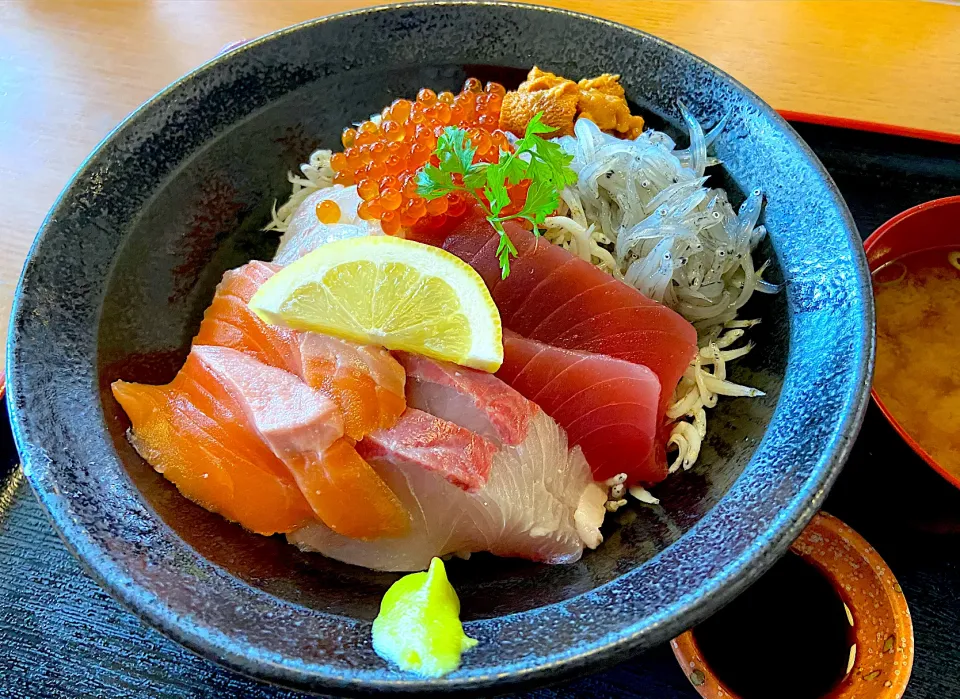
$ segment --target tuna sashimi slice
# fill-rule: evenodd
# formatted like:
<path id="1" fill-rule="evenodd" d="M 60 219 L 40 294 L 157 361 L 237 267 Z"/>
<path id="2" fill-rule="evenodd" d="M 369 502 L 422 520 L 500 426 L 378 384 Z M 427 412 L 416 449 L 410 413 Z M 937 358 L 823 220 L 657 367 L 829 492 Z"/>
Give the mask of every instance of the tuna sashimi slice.
<path id="1" fill-rule="evenodd" d="M 289 540 L 303 549 L 316 551 L 345 562 L 379 570 L 412 571 L 425 569 L 433 556 L 486 551 L 502 556 L 520 557 L 548 563 L 572 563 L 580 558 L 584 546 L 595 547 L 603 540 L 598 529 L 604 518 L 605 491 L 593 482 L 589 469 L 578 447 L 568 451 L 565 433 L 541 410 L 530 422 L 526 439 L 518 446 L 502 448 L 494 454 L 487 485 L 475 492 L 468 492 L 449 482 L 439 470 L 424 467 L 420 460 L 411 460 L 405 452 L 384 449 L 370 461 L 412 515 L 410 534 L 396 539 L 364 542 L 337 535 L 322 524 L 310 524 L 288 535 Z M 455 439 L 449 446 L 437 445 L 437 449 L 457 450 Z"/>
<path id="2" fill-rule="evenodd" d="M 496 375 L 538 405 L 566 430 L 570 444 L 581 448 L 597 480 L 604 480 L 620 473 L 627 473 L 629 482 L 657 483 L 667 476 L 665 458 L 657 438 L 660 385 L 655 374 L 645 366 L 601 355 L 561 349 L 508 333 L 504 336 L 504 363 Z"/>
<path id="3" fill-rule="evenodd" d="M 439 475 L 452 485 L 467 491 L 478 491 L 485 485 L 488 479 L 496 447 L 476 434 L 456 424 L 428 414 L 414 408 L 408 408 L 392 428 L 374 431 L 356 446 L 359 452 L 368 461 L 389 456 L 399 458 L 422 469 Z"/>
<path id="4" fill-rule="evenodd" d="M 545 308 L 526 303 L 528 297 L 566 299 L 567 303 L 577 296 L 571 297 L 567 276 L 570 266 L 575 268 L 579 266 L 578 258 L 570 257 L 525 291 L 521 291 L 501 300 L 509 310 L 501 312 L 502 322 L 513 331 L 526 336 L 543 320 L 556 314 L 565 303 Z M 585 279 L 578 288 L 578 296 L 583 294 L 593 288 L 603 288 L 611 282 L 618 281 L 609 277 L 606 281 L 597 278 Z"/>
<path id="5" fill-rule="evenodd" d="M 528 323 L 515 322 L 518 328 L 517 332 L 525 336 L 536 337 L 543 341 L 548 342 L 570 327 L 569 318 L 584 318 L 608 312 L 632 308 L 645 308 L 658 313 L 661 306 L 640 294 L 624 293 L 624 283 L 609 277 L 608 281 L 583 290 L 566 300 L 554 310 L 539 314 Z M 540 292 L 534 291 L 535 296 Z"/>
<path id="6" fill-rule="evenodd" d="M 396 352 L 395 355 L 407 373 L 406 392 L 408 405 L 464 427 L 499 446 L 520 444 L 526 437 L 530 419 L 539 411 L 537 407 L 494 375 L 480 371 L 406 352 Z"/>
<path id="7" fill-rule="evenodd" d="M 478 211 L 474 211 L 436 243 L 465 261 L 480 273 L 500 311 L 504 327 L 527 337 L 570 349 L 600 353 L 645 365 L 655 372 L 662 386 L 658 413 L 661 419 L 683 372 L 695 356 L 697 336 L 692 325 L 672 310 L 643 296 L 639 291 L 557 246 L 549 244 L 513 222 L 503 224 L 519 252 L 511 262 L 511 274 L 503 281 L 497 272 L 496 247 L 497 234 Z"/>

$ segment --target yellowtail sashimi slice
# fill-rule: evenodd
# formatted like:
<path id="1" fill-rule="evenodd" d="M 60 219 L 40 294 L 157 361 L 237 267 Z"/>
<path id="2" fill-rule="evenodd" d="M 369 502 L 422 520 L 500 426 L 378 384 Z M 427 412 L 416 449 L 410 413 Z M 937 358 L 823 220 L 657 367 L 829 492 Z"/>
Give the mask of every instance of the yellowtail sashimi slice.
<path id="1" fill-rule="evenodd" d="M 304 550 L 312 550 L 347 563 L 384 571 L 417 571 L 426 568 L 433 557 L 487 551 L 499 556 L 516 557 L 547 563 L 573 563 L 581 557 L 584 547 L 595 548 L 602 540 L 599 529 L 604 517 L 605 491 L 594 482 L 589 468 L 578 447 L 568 451 L 565 433 L 543 411 L 537 411 L 521 444 L 494 451 L 485 484 L 480 489 L 465 489 L 462 482 L 464 473 L 481 474 L 490 457 L 483 448 L 464 449 L 463 429 L 439 418 L 432 418 L 411 408 L 392 429 L 375 433 L 358 445 L 360 452 L 396 494 L 412 517 L 409 534 L 389 540 L 361 541 L 339 535 L 321 523 L 309 524 L 288 535 L 288 540 Z"/>

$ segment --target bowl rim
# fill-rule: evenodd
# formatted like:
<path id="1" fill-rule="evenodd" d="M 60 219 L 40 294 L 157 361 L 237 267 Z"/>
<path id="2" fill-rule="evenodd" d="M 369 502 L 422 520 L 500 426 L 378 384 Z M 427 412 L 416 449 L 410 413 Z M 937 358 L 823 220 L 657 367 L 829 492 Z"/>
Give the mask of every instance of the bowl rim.
<path id="1" fill-rule="evenodd" d="M 31 446 L 17 406 L 24 397 L 15 360 L 17 322 L 11 324 L 8 358 L 10 390 L 7 395 L 17 441 L 24 458 L 24 470 L 42 505 L 70 549 L 88 572 L 126 607 L 171 638 L 206 657 L 243 674 L 284 685 L 355 694 L 389 691 L 422 694 L 455 691 L 480 692 L 495 686 L 498 691 L 565 679 L 621 661 L 625 654 L 667 640 L 708 616 L 707 608 L 728 603 L 775 562 L 815 515 L 849 454 L 869 403 L 867 390 L 874 363 L 873 307 L 869 287 L 869 273 L 855 224 L 833 180 L 810 148 L 780 115 L 736 79 L 681 47 L 635 28 L 584 13 L 524 3 L 452 0 L 381 5 L 320 17 L 274 31 L 216 56 L 171 84 L 131 113 L 101 141 L 63 189 L 44 221 L 31 249 L 15 297 L 13 315 L 15 322 L 21 314 L 23 282 L 32 260 L 78 179 L 86 173 L 95 157 L 148 109 L 162 101 L 185 82 L 240 53 L 306 28 L 348 18 L 410 9 L 500 7 L 585 21 L 640 38 L 687 57 L 692 63 L 731 84 L 758 110 L 777 125 L 823 180 L 850 242 L 861 292 L 864 330 L 855 340 L 858 361 L 848 371 L 856 388 L 844 395 L 848 409 L 831 434 L 827 447 L 819 453 L 810 478 L 792 494 L 790 503 L 732 559 L 694 591 L 675 598 L 669 613 L 652 614 L 641 628 L 626 626 L 591 642 L 575 653 L 557 654 L 523 666 L 499 667 L 504 672 L 456 676 L 441 681 L 358 677 L 356 673 L 311 673 L 237 654 L 236 648 L 191 620 L 179 618 L 157 597 L 146 603 L 134 593 L 135 582 L 101 550 L 97 542 L 71 516 L 64 497 L 52 495 L 51 473 L 41 459 L 31 459 Z M 686 534 L 708 531 L 709 511 Z M 624 575 L 604 587 L 615 585 Z"/>
<path id="2" fill-rule="evenodd" d="M 864 249 L 870 265 L 869 254 L 874 247 L 878 245 L 887 234 L 905 221 L 925 212 L 943 207 L 956 207 L 958 216 L 960 219 L 960 194 L 921 203 L 897 214 L 879 226 L 864 242 Z M 954 487 L 960 490 L 960 475 L 950 472 L 931 455 L 903 426 L 879 395 L 875 387 L 871 384 L 871 397 L 892 427 L 916 454 L 922 458 L 928 465 Z M 929 249 L 921 246 L 905 254 L 920 252 Z M 871 268 L 871 274 L 875 271 Z"/>

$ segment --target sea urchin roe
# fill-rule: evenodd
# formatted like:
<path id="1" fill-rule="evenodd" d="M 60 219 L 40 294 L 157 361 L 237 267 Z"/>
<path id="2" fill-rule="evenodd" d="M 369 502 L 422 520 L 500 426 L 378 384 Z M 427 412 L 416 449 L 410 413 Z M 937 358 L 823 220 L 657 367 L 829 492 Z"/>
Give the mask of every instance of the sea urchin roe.
<path id="1" fill-rule="evenodd" d="M 397 99 L 380 113 L 380 122 L 366 121 L 354 128 L 345 129 L 341 138 L 345 151 L 332 155 L 330 165 L 335 172 L 334 183 L 349 186 L 355 184 L 364 203 L 357 212 L 365 220 L 379 219 L 385 233 L 396 234 L 403 228 L 434 229 L 465 213 L 467 206 L 453 195 L 429 208 L 417 194 L 415 184 L 409 186 L 417 172 L 429 163 L 438 164 L 434 153 L 438 136 L 446 126 L 458 126 L 468 130 L 477 148 L 477 162 L 497 162 L 501 150 L 511 150 L 506 134 L 497 130 L 505 88 L 497 83 L 489 83 L 484 87 L 475 77 L 467 80 L 459 95 L 448 92 L 437 93 L 428 88 L 420 89 L 416 101 Z"/>
<path id="2" fill-rule="evenodd" d="M 642 117 L 631 115 L 623 87 L 619 84 L 619 75 L 605 73 L 595 78 L 581 80 L 577 83 L 534 66 L 516 91 L 508 92 L 503 96 L 499 124 L 502 129 L 521 136 L 535 114 L 543 112 L 543 122 L 556 128 L 554 136 L 573 135 L 575 119 L 583 117 L 594 122 L 602 131 L 626 138 L 633 139 L 640 135 L 644 122 Z"/>
<path id="3" fill-rule="evenodd" d="M 447 578 L 443 562 L 438 558 L 433 558 L 427 571 L 406 575 L 394 583 L 384 596 L 379 613 L 373 624 L 373 647 L 377 654 L 404 670 L 428 677 L 441 677 L 459 668 L 461 654 L 477 645 L 477 641 L 465 635 L 459 618 L 460 604 L 456 593 Z"/>
<path id="4" fill-rule="evenodd" d="M 952 265 L 951 250 L 939 249 L 909 254 L 876 270 L 873 275 L 877 323 L 877 351 L 874 387 L 886 408 L 914 440 L 946 470 L 960 478 L 960 377 L 956 368 L 960 363 L 960 270 Z"/>

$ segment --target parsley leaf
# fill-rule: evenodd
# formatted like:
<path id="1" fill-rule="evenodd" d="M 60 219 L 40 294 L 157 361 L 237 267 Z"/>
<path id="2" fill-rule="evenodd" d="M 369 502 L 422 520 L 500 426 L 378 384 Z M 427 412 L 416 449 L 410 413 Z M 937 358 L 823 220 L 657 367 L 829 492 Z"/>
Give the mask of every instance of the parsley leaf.
<path id="1" fill-rule="evenodd" d="M 499 164 L 486 168 L 486 185 L 483 192 L 489 203 L 489 213 L 493 216 L 498 216 L 502 209 L 509 205 L 510 201 L 509 194 L 507 190 L 505 174 L 503 168 Z"/>
<path id="2" fill-rule="evenodd" d="M 556 210 L 559 204 L 559 192 L 551 182 L 535 179 L 531 183 L 527 193 L 525 204 L 520 213 L 521 217 L 528 219 L 531 223 L 538 224 L 543 223 L 546 217 Z"/>
<path id="3" fill-rule="evenodd" d="M 556 129 L 542 122 L 542 113 L 538 113 L 527 125 L 524 136 L 515 143 L 513 152 L 501 151 L 498 163 L 473 162 L 477 152 L 463 128 L 447 126 L 438 138 L 436 152 L 440 166 L 426 165 L 416 177 L 418 195 L 430 201 L 456 191 L 473 197 L 484 210 L 488 220 L 500 236 L 497 252 L 503 278 L 510 273 L 510 256 L 517 256 L 517 250 L 503 227 L 503 222 L 516 219 L 524 220 L 531 224 L 535 235 L 540 235 L 539 225 L 559 206 L 561 189 L 576 182 L 577 175 L 570 167 L 571 157 L 558 144 L 541 138 L 540 134 L 551 133 Z M 511 201 L 509 188 L 525 181 L 530 181 L 525 198 L 517 213 L 503 215 L 503 211 L 513 204 L 514 210 L 520 202 Z M 459 175 L 461 179 L 455 182 L 453 175 Z"/>
<path id="4" fill-rule="evenodd" d="M 486 170 L 489 167 L 487 163 L 478 163 L 473 166 L 470 171 L 463 176 L 463 181 L 464 187 L 470 190 L 482 189 L 487 179 Z"/>
<path id="5" fill-rule="evenodd" d="M 453 191 L 456 187 L 452 179 L 452 175 L 429 163 L 418 173 L 416 178 L 418 195 L 429 200 L 435 199 L 446 195 Z"/>
<path id="6" fill-rule="evenodd" d="M 458 127 L 446 127 L 438 138 L 436 152 L 440 161 L 440 166 L 445 172 L 466 175 L 472 168 L 476 149 L 468 138 L 466 130 Z"/>
<path id="7" fill-rule="evenodd" d="M 498 165 L 503 171 L 505 179 L 512 184 L 518 184 L 524 180 L 530 178 L 528 172 L 529 162 L 515 155 L 506 157 L 502 157 Z"/>

